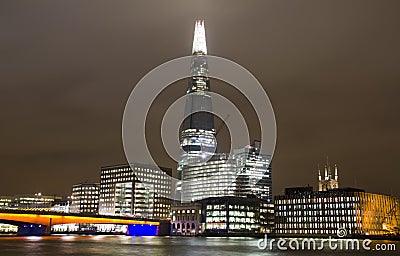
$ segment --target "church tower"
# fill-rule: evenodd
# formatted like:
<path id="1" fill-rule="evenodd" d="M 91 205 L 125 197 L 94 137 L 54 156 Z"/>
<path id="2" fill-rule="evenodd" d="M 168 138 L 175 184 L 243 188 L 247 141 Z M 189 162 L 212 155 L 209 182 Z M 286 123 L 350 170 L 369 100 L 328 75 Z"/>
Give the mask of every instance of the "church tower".
<path id="1" fill-rule="evenodd" d="M 334 174 L 332 173 L 330 164 L 328 159 L 327 157 L 327 162 L 324 168 L 324 178 L 322 178 L 321 173 L 319 166 L 318 167 L 318 190 L 321 191 L 325 191 L 339 188 L 338 173 L 338 168 L 336 164 L 334 166 Z"/>

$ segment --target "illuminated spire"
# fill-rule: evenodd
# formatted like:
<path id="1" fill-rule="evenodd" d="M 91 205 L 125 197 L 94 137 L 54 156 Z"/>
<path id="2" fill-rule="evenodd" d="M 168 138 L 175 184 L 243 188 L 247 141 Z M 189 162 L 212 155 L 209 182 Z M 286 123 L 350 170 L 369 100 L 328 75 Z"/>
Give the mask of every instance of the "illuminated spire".
<path id="1" fill-rule="evenodd" d="M 204 20 L 197 20 L 195 24 L 195 28 L 194 37 L 193 41 L 192 54 L 200 53 L 207 54 L 206 38 L 205 33 Z"/>
<path id="2" fill-rule="evenodd" d="M 328 173 L 327 166 L 325 166 L 325 180 L 328 180 Z"/>
<path id="3" fill-rule="evenodd" d="M 331 167 L 329 162 L 329 158 L 327 155 L 327 165 L 326 163 L 328 170 L 328 179 L 330 180 L 332 177 Z"/>
<path id="4" fill-rule="evenodd" d="M 338 168 L 336 164 L 335 165 L 335 180 L 338 180 Z"/>
<path id="5" fill-rule="evenodd" d="M 321 180 L 321 173 L 320 168 L 318 163 L 317 167 L 318 171 L 318 178 L 320 182 Z"/>

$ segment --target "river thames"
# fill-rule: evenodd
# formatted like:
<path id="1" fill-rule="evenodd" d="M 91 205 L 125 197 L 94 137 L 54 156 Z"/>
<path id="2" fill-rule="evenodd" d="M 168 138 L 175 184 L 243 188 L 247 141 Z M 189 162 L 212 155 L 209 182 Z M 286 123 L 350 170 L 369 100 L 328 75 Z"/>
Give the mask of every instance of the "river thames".
<path id="1" fill-rule="evenodd" d="M 258 248 L 258 243 L 259 239 L 251 238 L 211 238 L 189 237 L 146 237 L 112 236 L 99 235 L 93 236 L 71 235 L 51 235 L 53 236 L 33 237 L 0 237 L 0 256 L 33 255 L 45 255 L 49 256 L 64 255 L 77 255 L 81 256 L 90 255 L 120 255 L 124 256 L 131 255 L 190 255 L 194 256 L 199 255 L 227 255 L 231 256 L 240 255 L 339 255 L 399 255 L 397 251 L 378 251 L 374 250 L 366 251 L 362 249 L 358 251 L 351 251 L 339 250 L 333 251 L 326 247 L 322 250 L 314 251 L 291 251 L 290 249 L 286 251 L 279 251 L 275 245 L 273 250 L 262 250 Z M 400 241 L 374 241 L 371 246 L 377 243 L 395 244 L 397 250 L 400 246 Z"/>

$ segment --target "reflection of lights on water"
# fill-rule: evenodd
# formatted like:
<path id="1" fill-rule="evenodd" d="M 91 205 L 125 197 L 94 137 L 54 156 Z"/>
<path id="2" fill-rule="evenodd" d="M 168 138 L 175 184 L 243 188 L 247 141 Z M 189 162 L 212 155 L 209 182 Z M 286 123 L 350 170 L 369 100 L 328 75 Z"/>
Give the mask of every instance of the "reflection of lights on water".
<path id="1" fill-rule="evenodd" d="M 252 238 L 246 237 L 228 237 L 229 240 L 252 240 Z"/>
<path id="2" fill-rule="evenodd" d="M 32 240 L 35 241 L 40 240 L 43 238 L 40 236 L 29 236 L 25 238 L 28 240 Z"/>
<path id="3" fill-rule="evenodd" d="M 75 239 L 75 236 L 69 235 L 65 235 L 67 236 L 62 236 L 60 237 L 64 240 L 68 240 L 66 241 L 71 240 Z"/>
<path id="4" fill-rule="evenodd" d="M 116 236 L 121 240 L 131 240 L 132 237 L 130 236 Z"/>

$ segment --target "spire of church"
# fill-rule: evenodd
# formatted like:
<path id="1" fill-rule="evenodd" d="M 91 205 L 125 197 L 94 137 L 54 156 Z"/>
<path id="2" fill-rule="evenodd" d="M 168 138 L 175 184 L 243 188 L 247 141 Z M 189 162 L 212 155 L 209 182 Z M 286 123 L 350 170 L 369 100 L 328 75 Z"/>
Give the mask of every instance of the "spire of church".
<path id="1" fill-rule="evenodd" d="M 319 164 L 317 165 L 318 173 L 318 178 L 320 182 L 321 180 L 321 174 Z"/>
<path id="2" fill-rule="evenodd" d="M 326 164 L 324 169 L 325 173 L 324 179 L 321 178 L 321 174 L 318 166 L 318 176 L 319 182 L 318 180 L 319 191 L 325 191 L 339 188 L 338 175 L 338 168 L 336 164 L 334 166 L 334 175 L 333 173 L 329 162 L 329 158 L 327 156 L 327 159 Z"/>
<path id="3" fill-rule="evenodd" d="M 335 165 L 335 179 L 337 182 L 338 178 L 338 168 L 336 164 Z"/>

